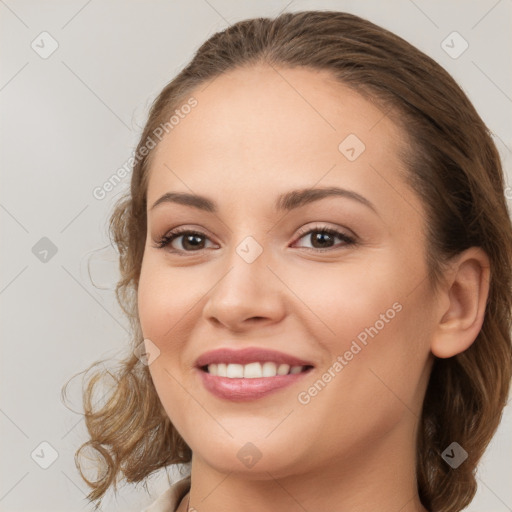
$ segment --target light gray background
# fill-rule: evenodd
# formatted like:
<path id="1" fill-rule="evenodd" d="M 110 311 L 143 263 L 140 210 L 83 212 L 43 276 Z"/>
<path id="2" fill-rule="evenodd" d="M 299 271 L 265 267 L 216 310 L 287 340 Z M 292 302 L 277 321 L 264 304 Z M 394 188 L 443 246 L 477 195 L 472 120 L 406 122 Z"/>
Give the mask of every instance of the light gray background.
<path id="1" fill-rule="evenodd" d="M 83 420 L 63 406 L 59 393 L 64 382 L 96 360 L 119 356 L 126 345 L 128 324 L 116 303 L 112 289 L 118 277 L 114 250 L 108 247 L 107 222 L 113 202 L 129 183 L 130 176 L 101 202 L 91 194 L 126 162 L 135 146 L 151 100 L 186 63 L 206 37 L 245 17 L 277 15 L 281 10 L 328 9 L 345 10 L 367 18 L 399 34 L 438 61 L 458 80 L 494 134 L 511 179 L 512 115 L 512 73 L 509 53 L 512 46 L 512 0 L 448 1 L 278 1 L 190 0 L 186 2 L 106 0 L 53 1 L 49 2 L 0 0 L 2 64 L 0 81 L 1 157 L 0 219 L 2 231 L 2 256 L 0 268 L 1 325 L 2 329 L 0 420 L 2 455 L 0 459 L 0 511 L 75 511 L 92 509 L 83 497 L 88 490 L 78 475 L 73 462 L 74 451 L 86 438 Z M 509 404 L 499 430 L 478 469 L 479 493 L 468 510 L 472 512 L 504 512 L 512 510 L 512 412 Z M 139 511 L 168 486 L 163 471 L 149 482 L 150 497 L 141 488 L 125 487 L 117 498 L 107 495 L 101 510 Z M 470 44 L 467 50 L 455 60 L 444 51 L 440 43 L 455 30 Z M 30 455 L 45 440 L 58 452 L 58 457 L 48 469 L 42 469 Z M 34 246 L 46 236 L 58 250 L 44 263 L 32 252 Z M 58 49 L 45 60 L 31 48 L 32 42 L 48 49 L 50 40 L 40 41 L 45 30 L 58 42 Z M 80 409 L 79 379 L 75 379 L 69 398 L 76 411 Z M 42 463 L 51 451 L 43 447 L 43 454 L 38 460 Z M 89 261 L 94 287 L 86 269 Z"/>

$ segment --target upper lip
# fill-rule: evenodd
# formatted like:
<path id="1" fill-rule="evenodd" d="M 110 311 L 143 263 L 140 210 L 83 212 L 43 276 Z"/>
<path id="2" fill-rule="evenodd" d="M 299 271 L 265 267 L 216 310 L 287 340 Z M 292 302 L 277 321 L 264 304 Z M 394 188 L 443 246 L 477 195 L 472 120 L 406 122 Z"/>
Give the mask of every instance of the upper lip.
<path id="1" fill-rule="evenodd" d="M 282 352 L 254 347 L 242 349 L 230 349 L 224 348 L 206 352 L 199 357 L 196 362 L 196 366 L 200 368 L 212 364 L 224 363 L 229 364 L 241 364 L 243 365 L 255 362 L 273 362 L 277 364 L 287 364 L 291 366 L 313 366 L 312 363 Z"/>

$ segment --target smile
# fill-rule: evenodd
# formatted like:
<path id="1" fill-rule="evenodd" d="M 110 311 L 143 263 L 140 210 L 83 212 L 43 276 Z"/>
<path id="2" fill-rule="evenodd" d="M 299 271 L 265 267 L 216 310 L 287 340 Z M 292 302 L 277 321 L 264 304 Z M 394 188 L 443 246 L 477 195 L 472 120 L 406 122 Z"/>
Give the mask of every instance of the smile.
<path id="1" fill-rule="evenodd" d="M 287 353 L 260 347 L 248 347 L 235 349 L 225 347 L 204 353 L 198 357 L 195 363 L 196 374 L 199 378 L 202 386 L 211 394 L 221 399 L 238 402 L 259 399 L 295 383 L 315 369 L 312 362 Z"/>

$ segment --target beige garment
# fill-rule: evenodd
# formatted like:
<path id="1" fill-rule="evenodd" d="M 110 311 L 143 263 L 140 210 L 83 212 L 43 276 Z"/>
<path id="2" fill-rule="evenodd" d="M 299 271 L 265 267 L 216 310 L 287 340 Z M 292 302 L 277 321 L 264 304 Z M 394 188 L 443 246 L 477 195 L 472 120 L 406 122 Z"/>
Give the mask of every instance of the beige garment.
<path id="1" fill-rule="evenodd" d="M 191 483 L 191 477 L 189 476 L 180 480 L 171 485 L 164 493 L 159 496 L 157 500 L 153 502 L 150 506 L 143 510 L 143 512 L 175 512 L 186 493 L 189 492 Z"/>

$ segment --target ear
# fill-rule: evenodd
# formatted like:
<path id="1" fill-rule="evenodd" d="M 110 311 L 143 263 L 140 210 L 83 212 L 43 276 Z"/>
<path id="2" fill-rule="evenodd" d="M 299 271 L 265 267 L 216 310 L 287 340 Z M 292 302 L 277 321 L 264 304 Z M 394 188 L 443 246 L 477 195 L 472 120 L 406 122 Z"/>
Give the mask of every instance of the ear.
<path id="1" fill-rule="evenodd" d="M 438 299 L 438 316 L 439 320 L 434 332 L 431 344 L 431 350 L 434 355 L 440 358 L 448 358 L 464 351 L 474 342 L 482 327 L 489 290 L 490 268 L 488 256 L 481 248 L 472 247 L 455 257 L 445 275 L 445 282 L 440 288 Z"/>

